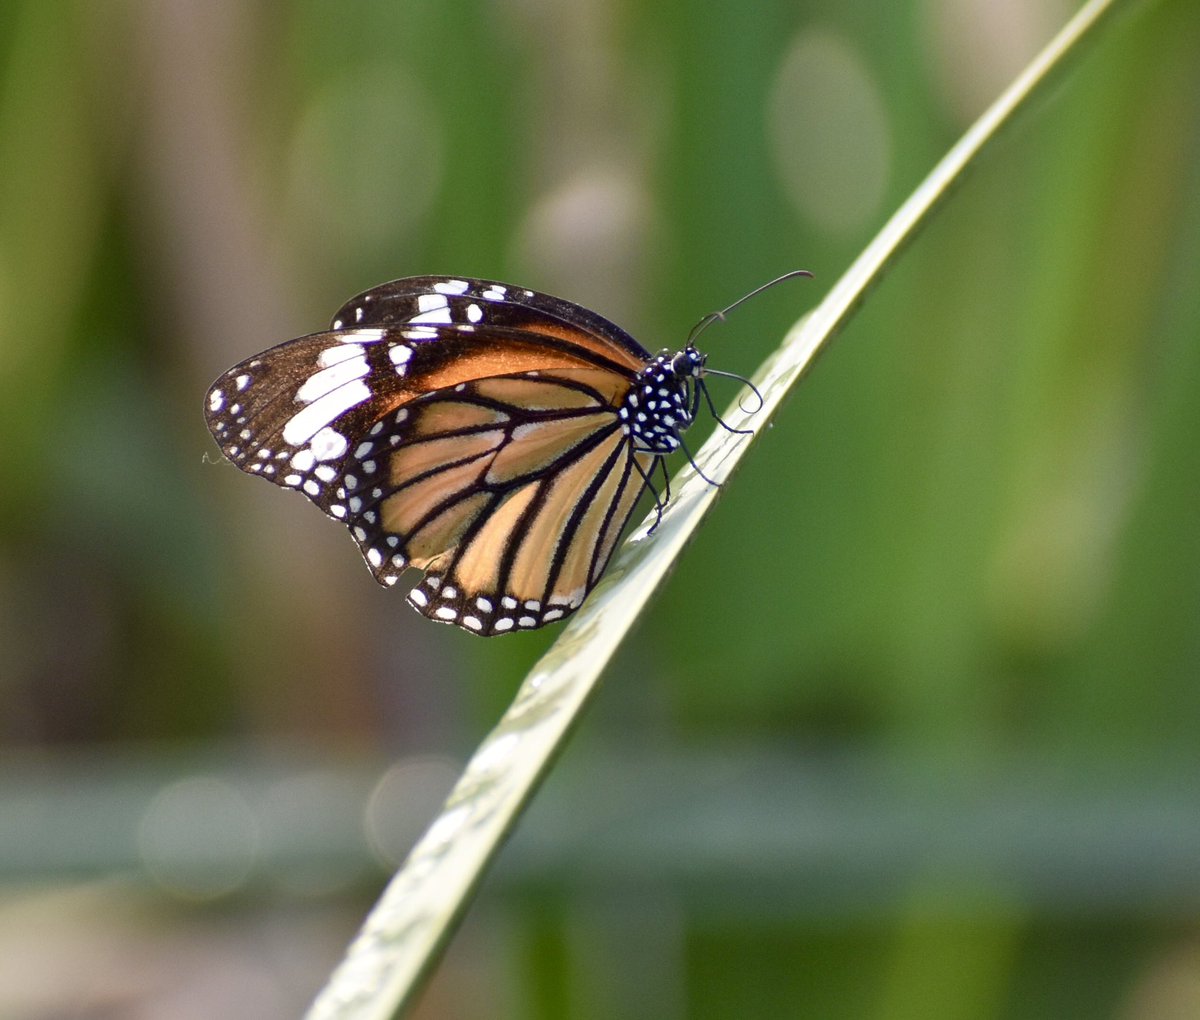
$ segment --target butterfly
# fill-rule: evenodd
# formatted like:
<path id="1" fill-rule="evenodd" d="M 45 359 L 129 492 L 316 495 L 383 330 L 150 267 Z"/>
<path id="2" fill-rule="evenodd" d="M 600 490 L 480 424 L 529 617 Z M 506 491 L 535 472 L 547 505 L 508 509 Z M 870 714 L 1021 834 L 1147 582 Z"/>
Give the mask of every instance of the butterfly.
<path id="1" fill-rule="evenodd" d="M 349 529 L 377 582 L 391 587 L 409 566 L 425 571 L 407 601 L 426 617 L 484 636 L 535 629 L 571 615 L 597 584 L 643 491 L 652 491 L 660 520 L 670 489 L 659 492 L 651 478 L 665 457 L 683 448 L 682 434 L 696 419 L 702 394 L 720 422 L 703 378 L 714 373 L 693 341 L 700 330 L 724 312 L 703 319 L 681 350 L 652 355 L 622 329 L 585 307 L 542 293 L 488 280 L 426 275 L 396 280 L 365 291 L 339 308 L 329 329 L 280 344 L 229 369 L 207 391 L 206 424 L 227 458 L 240 469 L 299 492 Z"/>

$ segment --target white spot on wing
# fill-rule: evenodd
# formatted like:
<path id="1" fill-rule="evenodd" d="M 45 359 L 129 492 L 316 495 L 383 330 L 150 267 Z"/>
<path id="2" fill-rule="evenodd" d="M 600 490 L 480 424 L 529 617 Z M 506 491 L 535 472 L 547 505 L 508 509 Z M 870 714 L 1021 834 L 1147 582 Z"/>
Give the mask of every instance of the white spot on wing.
<path id="1" fill-rule="evenodd" d="M 417 297 L 418 314 L 412 317 L 408 322 L 417 323 L 450 324 L 451 320 L 448 298 L 443 294 L 422 294 Z"/>
<path id="2" fill-rule="evenodd" d="M 359 328 L 348 332 L 340 341 L 345 344 L 378 342 L 384 338 L 387 332 L 384 328 Z M 358 314 L 361 318 L 361 308 Z"/>
<path id="3" fill-rule="evenodd" d="M 344 342 L 335 346 L 328 347 L 319 354 L 317 361 L 320 368 L 328 368 L 340 362 L 357 357 L 362 357 L 365 353 L 365 349 L 359 344 Z"/>
<path id="4" fill-rule="evenodd" d="M 324 461 L 336 459 L 344 455 L 348 446 L 348 440 L 342 434 L 329 427 L 325 427 L 319 431 L 312 437 L 310 445 L 313 455 L 317 461 Z"/>
<path id="5" fill-rule="evenodd" d="M 300 446 L 316 433 L 351 408 L 370 399 L 371 391 L 360 378 L 327 393 L 306 406 L 285 424 L 282 434 L 285 442 L 293 446 Z"/>
<path id="6" fill-rule="evenodd" d="M 306 472 L 312 469 L 316 459 L 312 450 L 306 447 L 293 455 L 290 461 L 291 467 L 301 472 Z"/>
<path id="7" fill-rule="evenodd" d="M 396 374 L 403 376 L 407 370 L 408 363 L 411 359 L 413 353 L 411 348 L 405 345 L 396 344 L 389 347 L 389 357 L 395 367 Z"/>
<path id="8" fill-rule="evenodd" d="M 434 285 L 433 289 L 441 294 L 454 295 L 460 295 L 466 292 L 469 287 L 469 282 L 460 279 L 442 281 Z"/>
<path id="9" fill-rule="evenodd" d="M 241 374 L 234 380 L 238 391 L 244 390 L 249 383 L 251 377 L 247 374 Z"/>
<path id="10" fill-rule="evenodd" d="M 347 384 L 366 375 L 369 369 L 364 355 L 338 361 L 327 368 L 313 374 L 300 386 L 295 395 L 295 399 L 302 403 L 311 403 Z"/>
<path id="11" fill-rule="evenodd" d="M 222 391 L 218 389 L 213 389 L 209 395 L 209 407 L 211 411 L 215 412 L 220 410 L 224 403 L 224 395 Z"/>

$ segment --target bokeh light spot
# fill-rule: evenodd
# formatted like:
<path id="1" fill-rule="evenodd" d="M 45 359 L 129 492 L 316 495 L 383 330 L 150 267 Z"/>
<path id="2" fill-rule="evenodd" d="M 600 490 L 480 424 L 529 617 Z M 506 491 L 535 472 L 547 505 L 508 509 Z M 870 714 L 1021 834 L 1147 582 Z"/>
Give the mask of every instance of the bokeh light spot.
<path id="1" fill-rule="evenodd" d="M 364 825 L 368 841 L 376 856 L 388 866 L 396 866 L 404 859 L 416 841 L 434 818 L 454 785 L 461 766 L 449 759 L 437 757 L 418 757 L 399 762 L 385 772 L 370 795 L 365 812 Z"/>
<path id="2" fill-rule="evenodd" d="M 152 801 L 142 818 L 138 834 L 138 847 L 143 863 L 154 879 L 169 891 L 186 898 L 211 899 L 228 894 L 243 884 L 252 870 L 258 856 L 258 830 L 252 811 L 241 793 L 225 781 L 211 777 L 190 777 L 167 786 Z"/>
<path id="3" fill-rule="evenodd" d="M 893 151 L 882 93 L 861 56 L 846 41 L 826 30 L 807 30 L 796 39 L 779 69 L 768 100 L 768 134 L 777 173 L 797 210 L 815 225 L 833 235 L 847 236 L 870 226 L 878 216 L 888 181 Z"/>
<path id="4" fill-rule="evenodd" d="M 364 247 L 378 249 L 411 233 L 430 209 L 441 182 L 443 170 L 443 139 L 437 116 L 423 89 L 395 65 L 368 65 L 343 74 L 317 92 L 299 122 L 292 144 L 289 197 L 294 216 L 309 230 L 349 252 Z"/>

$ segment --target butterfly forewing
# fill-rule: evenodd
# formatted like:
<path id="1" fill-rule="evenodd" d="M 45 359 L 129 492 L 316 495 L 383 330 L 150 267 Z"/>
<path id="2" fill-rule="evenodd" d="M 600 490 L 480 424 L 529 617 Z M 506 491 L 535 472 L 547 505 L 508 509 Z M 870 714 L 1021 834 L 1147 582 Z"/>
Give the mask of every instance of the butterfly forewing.
<path id="1" fill-rule="evenodd" d="M 401 279 L 368 290 L 346 302 L 333 317 L 332 329 L 356 326 L 411 324 L 433 326 L 456 325 L 462 327 L 508 328 L 551 343 L 566 343 L 577 355 L 587 351 L 634 374 L 644 368 L 650 354 L 620 327 L 585 307 L 545 294 L 493 281 L 432 276 Z"/>
<path id="2" fill-rule="evenodd" d="M 599 578 L 655 463 L 655 455 L 635 452 L 616 412 L 650 357 L 632 338 L 604 318 L 561 299 L 489 281 L 425 277 L 387 283 L 350 300 L 333 319 L 333 329 L 279 345 L 229 370 L 208 391 L 207 424 L 227 456 L 241 469 L 298 491 L 349 527 L 377 581 L 391 586 L 409 564 L 428 572 L 409 599 L 426 616 L 482 635 L 534 628 L 573 613 Z"/>

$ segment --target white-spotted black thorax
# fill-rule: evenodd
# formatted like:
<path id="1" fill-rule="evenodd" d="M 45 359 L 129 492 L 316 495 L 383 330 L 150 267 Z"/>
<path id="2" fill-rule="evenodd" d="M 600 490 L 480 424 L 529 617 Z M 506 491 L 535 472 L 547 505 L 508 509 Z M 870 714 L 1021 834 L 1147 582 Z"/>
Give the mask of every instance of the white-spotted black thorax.
<path id="1" fill-rule="evenodd" d="M 673 355 L 669 350 L 662 350 L 653 361 L 640 371 L 618 410 L 623 432 L 632 439 L 636 451 L 668 455 L 681 447 L 679 435 L 695 421 L 699 394 L 693 382 L 702 375 L 706 356 L 690 345 Z"/>

